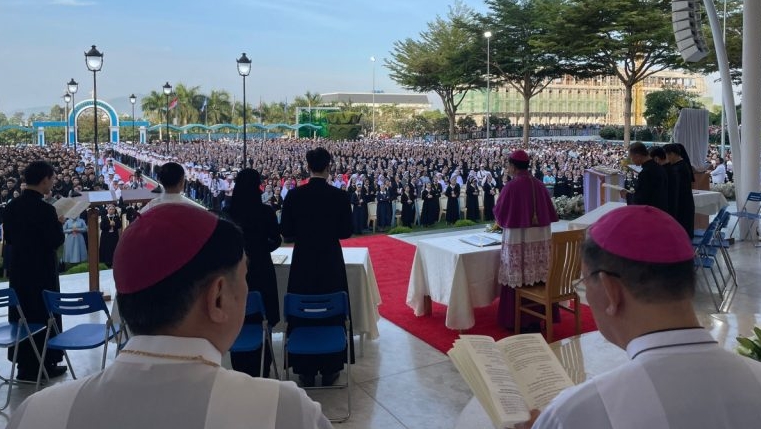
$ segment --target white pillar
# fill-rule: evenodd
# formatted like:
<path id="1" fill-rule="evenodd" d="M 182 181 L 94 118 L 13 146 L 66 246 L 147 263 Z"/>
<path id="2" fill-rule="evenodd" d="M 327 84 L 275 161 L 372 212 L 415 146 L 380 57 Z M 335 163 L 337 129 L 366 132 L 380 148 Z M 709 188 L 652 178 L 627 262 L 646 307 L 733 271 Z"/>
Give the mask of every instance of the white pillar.
<path id="1" fill-rule="evenodd" d="M 760 191 L 759 164 L 761 133 L 761 25 L 757 25 L 761 20 L 761 1 L 744 1 L 743 6 L 743 46 L 742 61 L 743 67 L 742 100 L 742 120 L 740 174 L 739 192 L 735 192 L 738 204 L 743 204 L 749 191 Z M 749 226 L 748 222 L 741 222 L 740 237 L 745 237 Z M 750 232 L 750 238 L 754 240 L 758 238 L 757 228 Z M 758 204 L 749 204 L 748 211 L 757 212 Z M 734 106 L 727 106 L 728 111 Z M 735 168 L 735 178 L 737 175 L 737 168 Z"/>

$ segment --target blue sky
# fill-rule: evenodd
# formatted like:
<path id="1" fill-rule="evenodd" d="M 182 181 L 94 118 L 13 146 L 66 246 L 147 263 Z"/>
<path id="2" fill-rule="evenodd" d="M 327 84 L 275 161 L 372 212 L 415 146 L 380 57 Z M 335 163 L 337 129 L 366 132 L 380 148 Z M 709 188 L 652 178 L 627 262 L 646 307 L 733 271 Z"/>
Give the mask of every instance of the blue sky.
<path id="1" fill-rule="evenodd" d="M 373 65 L 369 57 L 375 56 L 376 89 L 391 92 L 402 91 L 389 77 L 382 63 L 396 40 L 417 36 L 436 15 L 445 15 L 454 0 L 218 0 L 210 1 L 136 0 L 0 0 L 0 77 L 5 84 L 0 92 L 0 110 L 7 113 L 34 106 L 49 106 L 60 102 L 67 81 L 73 77 L 81 84 L 75 100 L 89 97 L 92 87 L 92 73 L 87 71 L 83 53 L 94 43 L 104 54 L 104 67 L 98 74 L 98 98 L 108 99 L 159 91 L 165 82 L 200 86 L 202 92 L 223 88 L 239 99 L 242 95 L 242 79 L 237 73 L 235 61 L 243 51 L 253 60 L 252 71 L 246 82 L 248 102 L 290 100 L 307 92 L 372 91 Z M 480 11 L 486 10 L 481 0 L 462 1 Z"/>

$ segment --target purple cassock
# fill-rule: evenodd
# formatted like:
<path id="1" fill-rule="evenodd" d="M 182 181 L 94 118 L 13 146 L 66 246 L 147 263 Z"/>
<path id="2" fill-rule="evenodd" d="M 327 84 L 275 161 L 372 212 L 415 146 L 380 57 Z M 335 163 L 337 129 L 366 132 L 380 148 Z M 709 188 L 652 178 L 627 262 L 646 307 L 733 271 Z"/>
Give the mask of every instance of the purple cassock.
<path id="1" fill-rule="evenodd" d="M 559 220 L 548 192 L 543 183 L 532 176 L 528 170 L 517 170 L 512 180 L 506 184 L 499 196 L 493 211 L 497 222 L 503 230 L 500 268 L 498 278 L 500 284 L 507 287 L 503 287 L 498 315 L 499 324 L 512 330 L 514 323 L 515 287 L 528 286 L 547 281 L 550 266 L 551 234 L 550 224 Z M 521 323 L 526 324 L 536 322 L 532 320 Z"/>

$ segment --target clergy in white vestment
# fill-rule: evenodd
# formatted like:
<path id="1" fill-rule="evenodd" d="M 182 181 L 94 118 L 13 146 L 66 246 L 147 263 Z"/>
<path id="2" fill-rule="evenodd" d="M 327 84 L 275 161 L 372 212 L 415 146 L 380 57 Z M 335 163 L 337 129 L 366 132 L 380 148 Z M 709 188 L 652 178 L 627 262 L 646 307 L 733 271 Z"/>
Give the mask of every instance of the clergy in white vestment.
<path id="1" fill-rule="evenodd" d="M 185 170 L 180 164 L 173 162 L 167 162 L 161 166 L 158 175 L 159 181 L 163 187 L 163 191 L 160 196 L 148 202 L 140 211 L 141 214 L 146 212 L 152 208 L 164 203 L 192 203 L 189 199 L 185 198 L 182 194 L 185 188 Z"/>
<path id="2" fill-rule="evenodd" d="M 238 428 L 308 428 L 325 429 L 333 428 L 321 411 L 321 407 L 292 382 L 250 377 L 246 374 L 220 367 L 222 356 L 234 342 L 243 323 L 248 290 L 246 279 L 247 264 L 242 234 L 237 227 L 211 213 L 187 204 L 167 203 L 153 208 L 139 217 L 124 232 L 115 251 L 113 272 L 121 316 L 134 334 L 113 362 L 103 371 L 86 378 L 55 385 L 30 396 L 14 412 L 7 428 L 103 428 L 118 429 L 151 428 L 188 428 L 211 429 Z"/>
<path id="3" fill-rule="evenodd" d="M 587 239 L 582 248 L 582 281 L 586 287 L 586 296 L 598 327 L 605 338 L 627 352 L 630 361 L 617 368 L 564 391 L 538 416 L 532 428 L 658 429 L 709 428 L 755 428 L 761 424 L 761 362 L 724 350 L 697 319 L 692 304 L 696 281 L 693 265 L 694 251 L 686 232 L 671 216 L 655 207 L 641 205 L 624 207 L 611 211 L 590 227 Z"/>

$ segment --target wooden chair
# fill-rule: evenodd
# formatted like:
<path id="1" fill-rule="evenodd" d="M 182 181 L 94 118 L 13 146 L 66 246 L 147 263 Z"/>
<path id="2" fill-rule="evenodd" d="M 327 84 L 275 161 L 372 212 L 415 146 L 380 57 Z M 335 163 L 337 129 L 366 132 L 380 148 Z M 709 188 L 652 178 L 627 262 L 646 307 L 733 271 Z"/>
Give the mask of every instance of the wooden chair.
<path id="1" fill-rule="evenodd" d="M 370 202 L 367 204 L 368 216 L 368 226 L 369 228 L 369 223 L 372 223 L 372 227 L 373 233 L 375 232 L 377 223 L 377 202 Z"/>
<path id="2" fill-rule="evenodd" d="M 580 334 L 581 329 L 580 320 L 580 305 L 579 297 L 571 283 L 580 277 L 581 263 L 581 245 L 585 237 L 585 230 L 573 230 L 552 233 L 551 264 L 547 283 L 535 286 L 514 288 L 516 292 L 515 321 L 515 334 L 520 333 L 522 311 L 545 320 L 547 342 L 553 342 L 553 331 L 552 308 L 553 304 L 573 300 L 573 308 L 560 305 L 560 309 L 574 313 L 575 320 L 576 334 Z M 544 305 L 544 312 L 540 313 L 534 309 Z"/>

